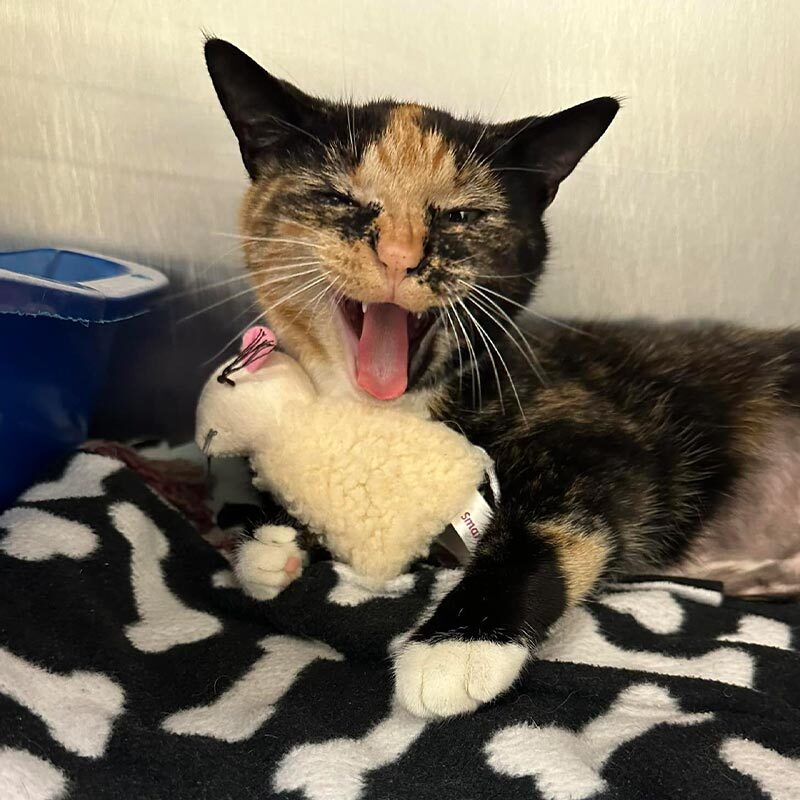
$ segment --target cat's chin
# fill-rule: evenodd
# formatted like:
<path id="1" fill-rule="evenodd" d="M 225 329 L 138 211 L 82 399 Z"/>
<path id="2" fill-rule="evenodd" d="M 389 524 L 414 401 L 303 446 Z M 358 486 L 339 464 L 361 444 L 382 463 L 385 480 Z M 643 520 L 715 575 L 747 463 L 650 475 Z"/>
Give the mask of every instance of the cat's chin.
<path id="1" fill-rule="evenodd" d="M 390 303 L 367 304 L 345 297 L 338 306 L 339 327 L 344 343 L 349 376 L 358 389 L 376 399 L 383 401 L 396 399 L 412 389 L 425 371 L 441 318 L 435 309 L 414 313 L 398 305 Z"/>

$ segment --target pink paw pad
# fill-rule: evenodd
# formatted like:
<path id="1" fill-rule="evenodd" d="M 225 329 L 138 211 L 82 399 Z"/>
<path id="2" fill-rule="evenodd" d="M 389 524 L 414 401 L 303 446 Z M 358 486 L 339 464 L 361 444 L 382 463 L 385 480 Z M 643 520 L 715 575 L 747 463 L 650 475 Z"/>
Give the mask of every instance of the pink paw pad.
<path id="1" fill-rule="evenodd" d="M 302 563 L 300 558 L 296 556 L 290 556 L 287 560 L 284 566 L 284 570 L 288 575 L 292 575 L 300 570 Z"/>

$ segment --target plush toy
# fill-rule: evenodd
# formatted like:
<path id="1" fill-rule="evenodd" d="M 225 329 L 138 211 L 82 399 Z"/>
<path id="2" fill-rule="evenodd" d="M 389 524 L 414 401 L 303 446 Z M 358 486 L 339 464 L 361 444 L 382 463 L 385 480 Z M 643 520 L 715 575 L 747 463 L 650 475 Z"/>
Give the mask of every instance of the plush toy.
<path id="1" fill-rule="evenodd" d="M 491 515 L 490 503 L 497 494 L 489 455 L 449 427 L 411 412 L 367 400 L 321 397 L 302 367 L 288 355 L 274 350 L 275 341 L 269 329 L 260 327 L 247 331 L 239 357 L 209 379 L 198 404 L 196 441 L 208 456 L 248 456 L 256 488 L 270 492 L 294 518 L 303 523 L 336 559 L 347 563 L 369 584 L 380 585 L 402 573 L 411 562 L 427 554 L 433 541 L 446 530 L 457 532 L 469 553 Z M 256 532 L 256 541 L 247 556 L 241 551 L 237 571 L 243 582 L 261 584 L 260 597 L 271 597 L 299 573 L 302 556 L 291 528 L 266 526 Z"/>

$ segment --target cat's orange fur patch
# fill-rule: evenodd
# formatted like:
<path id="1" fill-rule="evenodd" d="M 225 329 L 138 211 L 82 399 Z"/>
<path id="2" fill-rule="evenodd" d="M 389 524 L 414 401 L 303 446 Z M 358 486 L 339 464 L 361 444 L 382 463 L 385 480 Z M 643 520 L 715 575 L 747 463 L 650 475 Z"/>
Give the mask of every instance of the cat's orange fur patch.
<path id="1" fill-rule="evenodd" d="M 369 202 L 379 197 L 383 208 L 375 223 L 378 234 L 383 240 L 394 238 L 410 243 L 421 250 L 427 233 L 427 213 L 431 203 L 447 204 L 455 192 L 457 169 L 453 152 L 440 133 L 433 131 L 424 131 L 420 125 L 422 109 L 419 105 L 400 105 L 390 113 L 387 125 L 381 137 L 368 146 L 359 164 L 351 176 L 351 180 L 355 195 Z"/>
<path id="2" fill-rule="evenodd" d="M 291 275 L 293 270 L 286 270 L 286 265 L 302 263 L 297 259 L 308 249 L 291 241 L 305 239 L 307 233 L 301 225 L 288 221 L 279 223 L 273 236 L 261 237 L 260 223 L 267 217 L 272 200 L 280 191 L 285 190 L 291 179 L 287 175 L 270 180 L 262 179 L 252 184 L 245 195 L 240 211 L 241 227 L 245 236 L 243 248 L 247 263 L 251 271 L 254 289 L 261 308 L 269 313 L 272 326 L 280 331 L 282 344 L 307 362 L 327 359 L 326 351 L 310 320 L 302 316 L 303 303 L 281 302 L 296 286 L 314 276 L 309 274 L 296 279 Z M 316 256 L 308 255 L 309 264 L 316 260 Z M 308 270 L 310 266 L 297 268 Z M 268 239 L 284 240 L 273 242 Z"/>
<path id="3" fill-rule="evenodd" d="M 568 522 L 563 521 L 537 525 L 536 532 L 554 546 L 566 586 L 567 605 L 574 605 L 583 600 L 596 584 L 606 565 L 610 554 L 608 546 L 603 537 L 595 532 L 591 533 L 576 528 Z"/>

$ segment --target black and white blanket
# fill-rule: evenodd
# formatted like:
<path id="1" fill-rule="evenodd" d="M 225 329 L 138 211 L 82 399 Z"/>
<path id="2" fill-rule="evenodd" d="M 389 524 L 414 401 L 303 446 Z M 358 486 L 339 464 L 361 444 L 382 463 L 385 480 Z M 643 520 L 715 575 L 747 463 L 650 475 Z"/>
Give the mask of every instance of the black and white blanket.
<path id="1" fill-rule="evenodd" d="M 50 481 L 36 486 L 0 518 L 0 796 L 4 800 L 136 798 L 142 800 L 285 798 L 293 800 L 549 798 L 696 798 L 797 800 L 800 796 L 800 606 L 729 600 L 713 584 L 643 579 L 613 586 L 598 601 L 570 613 L 546 643 L 523 679 L 507 696 L 471 716 L 431 724 L 393 708 L 389 654 L 428 606 L 451 585 L 457 572 L 425 568 L 398 579 L 378 595 L 365 590 L 342 566 L 317 563 L 273 602 L 250 601 L 237 590 L 226 561 L 184 518 L 116 459 L 80 452 Z"/>

